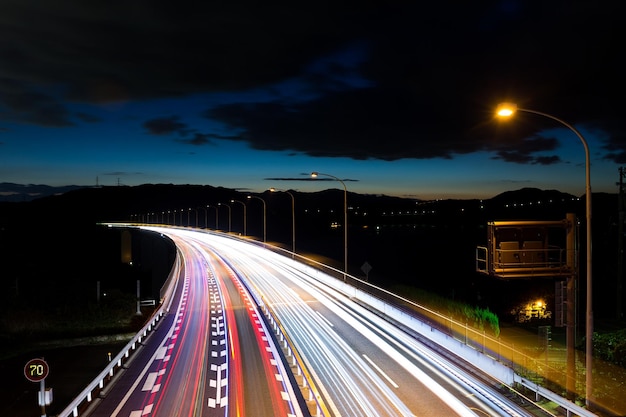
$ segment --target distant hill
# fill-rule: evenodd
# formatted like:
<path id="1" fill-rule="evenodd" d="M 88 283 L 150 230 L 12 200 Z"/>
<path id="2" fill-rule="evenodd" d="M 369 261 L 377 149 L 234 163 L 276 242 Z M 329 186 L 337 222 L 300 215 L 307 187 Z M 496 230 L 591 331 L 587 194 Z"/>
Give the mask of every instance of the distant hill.
<path id="1" fill-rule="evenodd" d="M 75 186 L 53 187 L 45 185 L 0 183 L 0 204 L 7 207 L 0 208 L 0 214 L 5 214 L 5 222 L 23 216 L 41 219 L 54 215 L 57 220 L 82 218 L 88 222 L 110 220 L 150 219 L 164 221 L 165 213 L 177 213 L 177 223 L 181 223 L 181 210 L 184 224 L 191 223 L 209 223 L 207 217 L 215 215 L 215 207 L 219 204 L 231 206 L 233 225 L 240 220 L 241 201 L 250 207 L 250 216 L 260 215 L 260 201 L 248 200 L 249 193 L 234 189 L 204 185 L 147 184 L 136 186 Z M 422 222 L 428 217 L 428 221 L 437 223 L 476 222 L 483 225 L 487 220 L 526 219 L 539 218 L 548 219 L 563 218 L 565 213 L 572 212 L 584 218 L 585 198 L 554 190 L 543 190 L 535 188 L 523 188 L 518 190 L 504 192 L 490 199 L 438 200 L 428 201 L 382 195 L 371 195 L 348 192 L 348 208 L 353 226 L 366 222 L 379 221 L 381 216 L 392 222 Z M 343 191 L 335 188 L 314 192 L 289 191 L 295 198 L 296 208 L 300 215 L 310 216 L 314 213 L 328 213 L 337 220 L 342 220 L 340 209 L 343 201 Z M 266 202 L 268 219 L 291 217 L 289 198 L 285 193 L 266 191 L 257 195 Z M 597 223 L 616 218 L 617 194 L 594 193 L 594 215 Z M 220 206 L 220 216 L 226 217 L 226 207 Z"/>
<path id="2" fill-rule="evenodd" d="M 40 184 L 26 184 L 28 185 L 4 182 L 0 184 L 0 202 L 24 202 L 31 201 L 38 198 L 66 193 L 66 192 L 78 189 L 85 188 L 85 186 L 81 186 L 73 185 L 56 187 Z"/>
<path id="3" fill-rule="evenodd" d="M 536 201 L 572 201 L 580 197 L 554 190 L 544 190 L 526 187 L 515 191 L 506 191 L 490 199 L 489 201 L 503 203 L 508 202 L 512 203 L 519 202 L 517 203 Z M 584 198 L 583 194 L 580 198 Z"/>

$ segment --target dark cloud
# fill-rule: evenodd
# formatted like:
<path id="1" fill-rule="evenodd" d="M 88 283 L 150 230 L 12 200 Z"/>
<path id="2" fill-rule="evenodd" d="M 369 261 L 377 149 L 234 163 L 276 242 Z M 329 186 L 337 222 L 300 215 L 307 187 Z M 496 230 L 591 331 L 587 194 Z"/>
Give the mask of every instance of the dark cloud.
<path id="1" fill-rule="evenodd" d="M 543 155 L 539 153 L 555 150 L 559 144 L 556 138 L 535 137 L 511 144 L 507 147 L 500 145 L 501 149 L 497 150 L 494 159 L 500 159 L 509 162 L 524 164 L 530 164 L 549 165 L 561 162 L 560 156 L 554 155 Z"/>
<path id="2" fill-rule="evenodd" d="M 52 127 L 65 127 L 74 125 L 70 120 L 71 114 L 63 104 L 56 98 L 51 95 L 37 91 L 24 88 L 23 83 L 18 82 L 2 77 L 2 71 L 0 68 L 0 120 L 35 124 Z M 0 52 L 0 61 L 3 55 Z"/>
<path id="3" fill-rule="evenodd" d="M 554 126 L 553 121 L 538 121 L 531 115 L 505 129 L 490 120 L 494 105 L 505 99 L 564 118 L 573 124 L 589 124 L 606 135 L 601 157 L 621 163 L 625 160 L 626 136 L 623 115 L 625 86 L 620 54 L 626 29 L 624 3 L 620 0 L 569 2 L 534 2 L 515 0 L 363 3 L 355 7 L 343 2 L 299 2 L 242 6 L 233 2 L 197 2 L 190 4 L 141 0 L 126 2 L 7 0 L 0 3 L 0 119 L 52 126 L 72 126 L 71 116 L 87 121 L 87 115 L 72 115 L 66 108 L 70 101 L 95 104 L 112 101 L 130 101 L 182 96 L 194 93 L 236 91 L 265 88 L 269 95 L 263 100 L 208 106 L 205 115 L 234 129 L 233 136 L 195 128 L 183 122 L 185 114 L 150 119 L 142 125 L 153 135 L 174 135 L 179 142 L 192 145 L 210 144 L 213 139 L 246 140 L 253 148 L 359 159 L 446 158 L 478 151 L 493 151 L 498 158 L 523 163 L 545 164 L 559 161 L 544 144 L 536 141 L 535 132 Z M 287 80 L 298 83 L 298 91 L 278 87 Z M 501 142 L 516 143 L 520 148 L 503 148 Z"/>
<path id="4" fill-rule="evenodd" d="M 79 113 L 76 113 L 76 117 L 80 119 L 82 121 L 88 123 L 96 123 L 101 121 L 102 120 L 98 117 L 91 114 L 81 112 L 77 112 Z"/>
<path id="5" fill-rule="evenodd" d="M 309 181 L 313 182 L 318 181 L 336 181 L 336 179 L 332 178 L 321 177 L 313 178 L 308 174 L 302 174 L 302 177 L 276 177 L 264 178 L 264 180 L 271 181 Z M 356 182 L 360 181 L 356 179 L 351 179 L 341 179 L 341 181 L 346 182 Z"/>
<path id="6" fill-rule="evenodd" d="M 117 171 L 113 171 L 111 172 L 106 172 L 101 174 L 101 175 L 108 176 L 117 176 L 115 177 L 130 176 L 143 175 L 143 173 L 141 172 L 137 172 Z"/>
<path id="7" fill-rule="evenodd" d="M 181 134 L 185 134 L 187 129 L 185 124 L 179 121 L 178 116 L 172 116 L 166 117 L 152 119 L 147 121 L 143 123 L 143 127 L 151 134 L 156 135 L 162 135 L 176 133 Z"/>
<path id="8" fill-rule="evenodd" d="M 214 108 L 207 115 L 234 128 L 246 127 L 239 139 L 249 142 L 255 149 L 270 150 L 290 150 L 316 156 L 393 160 L 405 158 L 450 158 L 453 153 L 467 153 L 482 149 L 483 143 L 464 140 L 466 136 L 461 130 L 454 135 L 445 130 L 446 120 L 423 100 L 404 91 L 391 91 L 374 88 L 338 92 L 313 101 L 294 104 L 272 103 L 242 104 L 232 104 Z M 430 119 L 431 123 L 423 123 L 422 117 Z M 441 125 L 436 124 L 438 118 Z"/>
<path id="9" fill-rule="evenodd" d="M 197 132 L 193 134 L 191 138 L 187 139 L 180 139 L 178 140 L 179 142 L 187 144 L 196 146 L 200 146 L 204 145 L 211 144 L 213 143 L 210 135 L 198 133 Z"/>

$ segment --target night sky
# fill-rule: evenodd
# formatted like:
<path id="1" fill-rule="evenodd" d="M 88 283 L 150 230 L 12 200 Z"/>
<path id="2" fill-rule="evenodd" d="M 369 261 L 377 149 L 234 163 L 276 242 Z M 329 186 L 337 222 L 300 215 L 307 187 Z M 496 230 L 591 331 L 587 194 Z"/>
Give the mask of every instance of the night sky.
<path id="1" fill-rule="evenodd" d="M 299 181 L 315 170 L 343 179 L 349 191 L 421 198 L 489 198 L 505 191 L 528 187 L 557 190 L 583 196 L 585 189 L 585 150 L 576 135 L 549 118 L 521 112 L 506 123 L 493 118 L 497 103 L 507 101 L 561 118 L 578 128 L 590 146 L 592 191 L 617 193 L 618 168 L 626 163 L 624 47 L 626 20 L 624 1 L 392 1 L 378 2 L 296 1 L 281 5 L 265 2 L 207 1 L 202 2 L 170 1 L 0 0 L 0 181 L 22 184 L 75 185 L 203 184 L 260 192 L 271 187 L 311 192 L 342 185 Z"/>

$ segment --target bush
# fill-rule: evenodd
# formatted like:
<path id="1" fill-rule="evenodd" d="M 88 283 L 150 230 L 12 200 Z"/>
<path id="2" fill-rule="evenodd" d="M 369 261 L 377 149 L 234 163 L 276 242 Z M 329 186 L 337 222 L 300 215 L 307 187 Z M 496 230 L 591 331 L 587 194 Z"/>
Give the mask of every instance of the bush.
<path id="1" fill-rule="evenodd" d="M 417 288 L 400 285 L 392 288 L 392 292 L 404 297 L 435 311 L 440 314 L 449 316 L 452 319 L 461 323 L 466 323 L 478 330 L 487 332 L 494 337 L 498 337 L 500 333 L 499 320 L 498 316 L 487 308 L 482 308 L 451 300 L 428 292 Z"/>

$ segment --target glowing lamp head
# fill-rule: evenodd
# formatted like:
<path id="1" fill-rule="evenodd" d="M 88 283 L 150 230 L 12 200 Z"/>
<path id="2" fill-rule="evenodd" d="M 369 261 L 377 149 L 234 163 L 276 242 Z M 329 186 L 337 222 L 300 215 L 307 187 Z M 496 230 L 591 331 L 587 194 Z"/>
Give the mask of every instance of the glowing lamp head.
<path id="1" fill-rule="evenodd" d="M 498 117 L 505 118 L 513 116 L 514 114 L 517 110 L 517 105 L 514 103 L 510 103 L 504 102 L 506 103 L 500 103 L 497 108 L 496 110 L 496 114 Z"/>
<path id="2" fill-rule="evenodd" d="M 312 178 L 317 178 L 319 174 L 317 173 L 319 172 L 312 172 L 311 175 Z"/>

